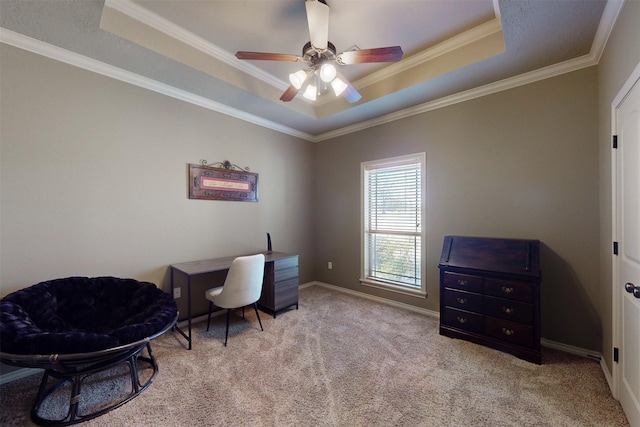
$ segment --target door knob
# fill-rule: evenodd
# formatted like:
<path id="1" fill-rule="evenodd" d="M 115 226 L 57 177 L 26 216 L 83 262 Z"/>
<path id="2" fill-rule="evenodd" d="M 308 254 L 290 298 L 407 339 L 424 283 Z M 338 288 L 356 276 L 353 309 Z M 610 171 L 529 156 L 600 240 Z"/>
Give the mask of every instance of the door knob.
<path id="1" fill-rule="evenodd" d="M 632 293 L 636 298 L 640 298 L 640 286 L 635 286 L 633 283 L 629 282 L 625 284 L 625 289 L 628 293 Z"/>

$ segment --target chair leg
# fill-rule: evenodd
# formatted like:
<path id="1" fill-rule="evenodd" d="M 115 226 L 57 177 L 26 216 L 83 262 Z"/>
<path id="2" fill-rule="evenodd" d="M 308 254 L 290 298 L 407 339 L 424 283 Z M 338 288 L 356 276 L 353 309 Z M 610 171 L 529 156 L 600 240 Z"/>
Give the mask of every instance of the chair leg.
<path id="1" fill-rule="evenodd" d="M 208 332 L 209 331 L 211 316 L 212 308 L 213 304 L 210 300 L 209 303 L 209 307 L 208 314 L 207 327 L 206 331 Z"/>
<path id="2" fill-rule="evenodd" d="M 228 336 L 229 326 L 229 322 L 231 309 L 227 309 L 226 322 L 226 330 L 224 346 L 226 347 L 227 345 Z"/>
<path id="3" fill-rule="evenodd" d="M 260 326 L 262 331 L 264 331 L 260 318 L 257 306 L 257 303 L 253 303 L 254 307 Z"/>

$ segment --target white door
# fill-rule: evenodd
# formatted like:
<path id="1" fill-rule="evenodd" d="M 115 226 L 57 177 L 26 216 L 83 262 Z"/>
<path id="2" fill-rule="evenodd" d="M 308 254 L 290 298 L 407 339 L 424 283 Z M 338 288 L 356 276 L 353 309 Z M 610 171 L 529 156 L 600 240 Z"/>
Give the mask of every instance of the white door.
<path id="1" fill-rule="evenodd" d="M 618 337 L 619 351 L 619 366 L 617 370 L 618 397 L 632 427 L 640 427 L 640 79 L 636 78 L 635 83 L 616 111 L 616 127 L 618 138 L 618 148 L 616 152 L 615 174 L 616 184 L 615 201 L 618 247 L 617 266 L 617 290 L 613 293 L 617 300 L 619 333 Z"/>

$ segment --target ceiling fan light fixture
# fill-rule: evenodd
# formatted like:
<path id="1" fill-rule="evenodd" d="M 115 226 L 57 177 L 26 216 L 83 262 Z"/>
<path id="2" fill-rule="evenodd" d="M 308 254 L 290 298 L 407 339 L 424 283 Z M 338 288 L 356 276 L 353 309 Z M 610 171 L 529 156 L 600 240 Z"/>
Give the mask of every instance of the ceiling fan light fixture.
<path id="1" fill-rule="evenodd" d="M 316 100 L 317 92 L 317 87 L 313 84 L 309 84 L 303 94 L 303 97 L 309 100 L 314 101 Z"/>
<path id="2" fill-rule="evenodd" d="M 326 63 L 321 66 L 319 71 L 319 75 L 322 81 L 328 83 L 333 81 L 336 77 L 337 71 L 334 65 L 329 63 Z"/>
<path id="3" fill-rule="evenodd" d="M 304 70 L 298 70 L 297 72 L 289 74 L 289 78 L 290 82 L 295 88 L 299 90 L 307 79 L 307 72 Z"/>
<path id="4" fill-rule="evenodd" d="M 344 92 L 343 95 L 348 102 L 350 103 L 354 103 L 359 101 L 362 97 L 362 96 L 353 86 L 349 85 Z"/>
<path id="5" fill-rule="evenodd" d="M 340 96 L 348 86 L 349 85 L 339 78 L 336 78 L 330 82 L 336 96 Z"/>
<path id="6" fill-rule="evenodd" d="M 335 63 L 342 65 L 384 62 L 399 62 L 402 58 L 403 54 L 401 46 L 394 46 L 366 49 L 361 49 L 355 46 L 337 55 L 335 45 L 328 40 L 329 7 L 326 0 L 305 0 L 310 41 L 304 44 L 301 55 L 244 51 L 237 51 L 236 58 L 243 60 L 263 60 L 297 62 L 302 62 L 306 64 L 306 68 L 289 74 L 290 84 L 279 99 L 284 102 L 292 101 L 301 91 L 304 98 L 313 101 L 319 96 L 324 96 L 329 90 L 330 84 L 336 96 L 342 96 L 350 103 L 358 102 L 362 96 L 337 69 Z"/>

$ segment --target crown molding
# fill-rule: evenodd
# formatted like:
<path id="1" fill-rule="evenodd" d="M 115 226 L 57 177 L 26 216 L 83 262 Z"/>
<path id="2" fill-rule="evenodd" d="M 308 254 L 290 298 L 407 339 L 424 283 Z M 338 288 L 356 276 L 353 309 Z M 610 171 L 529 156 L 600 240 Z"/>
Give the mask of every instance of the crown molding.
<path id="1" fill-rule="evenodd" d="M 379 82 L 392 77 L 409 69 L 433 60 L 438 57 L 454 51 L 464 46 L 481 40 L 492 34 L 502 31 L 502 26 L 499 20 L 495 18 L 448 39 L 432 47 L 426 49 L 398 62 L 393 63 L 378 71 L 359 79 L 352 84 L 359 89 Z"/>
<path id="2" fill-rule="evenodd" d="M 502 33 L 502 26 L 499 18 L 494 18 L 482 24 L 481 24 L 406 58 L 398 62 L 392 63 L 379 70 L 365 76 L 357 80 L 351 82 L 354 88 L 361 90 L 367 87 L 381 83 L 388 79 L 395 77 L 402 79 L 402 77 L 398 75 L 411 69 L 428 63 L 442 56 L 455 51 L 473 43 L 479 43 L 496 33 Z M 314 106 L 317 107 L 337 100 L 332 96 L 326 96 L 315 102 Z"/>
<path id="3" fill-rule="evenodd" d="M 591 49 L 591 53 L 595 58 L 596 63 L 598 63 L 600 59 L 618 16 L 626 0 L 608 0 L 605 6 Z"/>
<path id="4" fill-rule="evenodd" d="M 235 55 L 216 45 L 190 32 L 141 6 L 134 3 L 130 0 L 105 0 L 104 8 L 109 8 L 119 12 L 145 25 L 217 59 L 222 62 L 254 77 L 280 90 L 285 90 L 289 84 L 267 72 L 247 62 L 238 61 Z"/>
<path id="5" fill-rule="evenodd" d="M 143 88 L 226 115 L 276 131 L 309 141 L 315 142 L 315 138 L 311 135 L 263 118 L 192 93 L 122 69 L 105 63 L 58 47 L 4 28 L 0 28 L 0 42 L 18 48 L 111 78 Z"/>
<path id="6" fill-rule="evenodd" d="M 449 106 L 532 83 L 598 64 L 590 53 L 584 56 L 517 76 L 492 83 L 469 90 L 401 110 L 392 113 L 319 135 L 314 138 L 315 142 L 327 140 L 391 122 Z"/>

